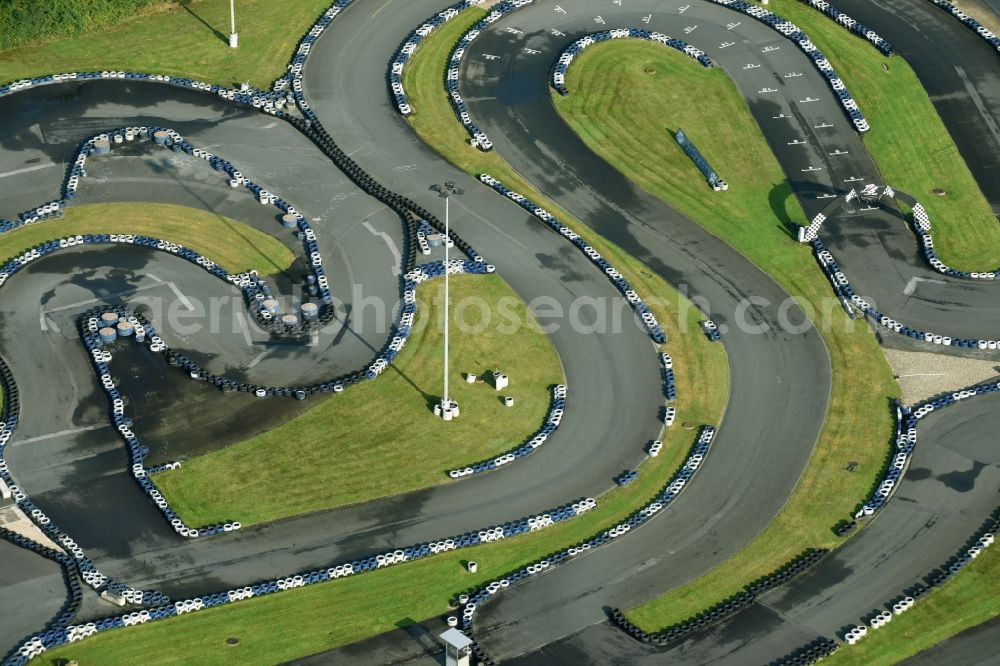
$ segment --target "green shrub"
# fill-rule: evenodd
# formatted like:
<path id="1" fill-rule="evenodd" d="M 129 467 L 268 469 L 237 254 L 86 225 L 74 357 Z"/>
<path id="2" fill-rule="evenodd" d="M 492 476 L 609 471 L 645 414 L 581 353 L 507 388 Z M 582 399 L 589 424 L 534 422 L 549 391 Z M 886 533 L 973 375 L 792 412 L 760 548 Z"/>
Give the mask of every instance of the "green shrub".
<path id="1" fill-rule="evenodd" d="M 0 0 L 0 49 L 9 49 L 47 38 L 72 36 L 107 26 L 132 15 L 139 10 L 163 0 L 44 0 Z"/>

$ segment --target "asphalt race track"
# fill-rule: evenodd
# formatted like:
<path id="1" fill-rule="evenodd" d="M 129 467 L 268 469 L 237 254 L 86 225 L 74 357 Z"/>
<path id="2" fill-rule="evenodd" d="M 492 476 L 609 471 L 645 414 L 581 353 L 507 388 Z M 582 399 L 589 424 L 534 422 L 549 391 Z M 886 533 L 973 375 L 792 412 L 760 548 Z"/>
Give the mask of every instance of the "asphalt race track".
<path id="1" fill-rule="evenodd" d="M 577 0 L 565 9 L 553 0 L 540 0 L 496 23 L 478 39 L 462 65 L 462 89 L 473 115 L 514 168 L 566 209 L 705 306 L 706 315 L 722 325 L 733 385 L 723 421 L 698 476 L 668 509 L 629 534 L 504 592 L 477 615 L 475 637 L 492 658 L 525 663 L 663 663 L 769 663 L 820 635 L 833 636 L 948 560 L 995 507 L 1000 464 L 990 438 L 997 426 L 997 396 L 978 397 L 927 417 L 903 484 L 870 526 L 799 579 L 766 594 L 741 613 L 668 649 L 651 650 L 605 621 L 607 607 L 629 608 L 694 579 L 750 542 L 786 503 L 810 455 L 825 417 L 831 381 L 828 355 L 818 332 L 785 333 L 778 308 L 789 295 L 741 254 L 624 178 L 584 146 L 557 116 L 548 98 L 551 63 L 569 42 L 596 29 L 643 26 L 681 37 L 706 52 L 738 85 L 807 213 L 812 217 L 857 180 L 881 184 L 863 145 L 809 58 L 766 25 L 706 1 L 680 2 Z M 611 488 L 614 474 L 637 466 L 659 431 L 663 393 L 655 351 L 638 325 L 584 335 L 563 324 L 550 334 L 572 387 L 563 424 L 542 449 L 505 470 L 408 494 L 281 521 L 207 539 L 182 540 L 135 484 L 75 322 L 95 305 L 139 307 L 171 345 L 211 371 L 254 382 L 290 385 L 322 381 L 365 365 L 390 334 L 366 299 L 397 305 L 407 238 L 397 213 L 362 190 L 291 124 L 203 93 L 132 81 L 75 81 L 0 97 L 0 216 L 8 218 L 57 194 L 80 143 L 103 130 L 126 125 L 165 126 L 238 165 L 249 177 L 288 200 L 312 222 L 338 305 L 337 325 L 300 340 L 277 339 L 248 325 L 239 290 L 165 253 L 120 246 L 71 249 L 38 261 L 14 276 L 0 301 L 0 348 L 17 381 L 23 408 L 5 459 L 24 491 L 113 580 L 178 599 L 195 597 L 516 520 Z M 544 296 L 568 312 L 576 299 L 623 300 L 604 274 L 564 239 L 420 143 L 387 96 L 385 67 L 409 32 L 448 2 L 356 1 L 315 42 L 302 83 L 309 106 L 342 150 L 381 185 L 434 212 L 442 205 L 429 185 L 453 179 L 465 192 L 453 201 L 452 230 L 480 253 L 527 303 Z M 997 338 L 996 284 L 948 278 L 928 267 L 895 206 L 867 210 L 851 207 L 828 220 L 820 234 L 859 292 L 899 321 L 947 335 Z M 259 400 L 192 381 L 144 348 L 115 352 L 129 369 L 120 379 L 153 464 L 205 452 L 278 424 L 304 408 L 295 401 Z M 215 211 L 281 238 L 299 258 L 273 285 L 283 296 L 297 297 L 308 265 L 300 244 L 248 193 L 230 189 L 203 161 L 145 145 L 90 159 L 80 202 L 156 201 Z M 10 649 L 53 617 L 65 599 L 61 573 L 50 561 L 1 543 L 11 563 L 0 578 L 0 603 L 37 599 L 27 612 L 0 620 L 0 644 Z M 962 106 L 941 113 L 993 204 L 998 200 L 980 134 L 1000 114 L 970 93 Z M 977 52 L 975 35 L 928 3 L 912 20 L 947 32 L 954 61 L 975 81 L 995 79 L 994 63 Z M 333 653 L 363 660 L 392 653 L 427 658 L 410 633 L 399 631 Z M 220 329 L 173 330 L 159 305 L 187 301 L 196 320 L 203 303 L 221 302 Z M 942 59 L 914 57 L 911 61 L 934 98 Z M 116 612 L 86 587 L 77 623 Z M 908 9 L 900 7 L 883 36 L 902 43 Z M 878 21 L 847 0 L 841 8 L 879 30 Z M 767 305 L 741 305 L 750 296 L 764 298 Z"/>

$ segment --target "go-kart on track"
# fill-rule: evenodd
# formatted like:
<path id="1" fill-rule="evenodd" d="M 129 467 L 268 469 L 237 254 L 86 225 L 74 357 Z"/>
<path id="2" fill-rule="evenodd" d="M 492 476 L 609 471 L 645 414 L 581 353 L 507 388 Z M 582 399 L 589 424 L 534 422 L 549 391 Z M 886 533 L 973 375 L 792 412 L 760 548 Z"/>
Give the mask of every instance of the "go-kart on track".
<path id="1" fill-rule="evenodd" d="M 826 204 L 814 194 L 845 191 L 850 177 L 875 183 L 875 170 L 831 93 L 808 59 L 772 29 L 722 7 L 696 1 L 682 14 L 657 2 L 630 2 L 628 7 L 588 0 L 559 13 L 554 2 L 538 2 L 513 14 L 479 37 L 467 58 L 461 85 L 474 117 L 518 170 L 559 203 L 672 282 L 709 301 L 713 320 L 732 324 L 741 298 L 761 295 L 773 305 L 750 308 L 747 318 L 770 326 L 769 334 L 751 335 L 730 324 L 723 338 L 731 365 L 731 393 L 726 415 L 697 477 L 666 513 L 626 536 L 504 593 L 477 617 L 477 634 L 492 656 L 515 657 L 602 621 L 605 606 L 632 606 L 703 573 L 750 541 L 784 504 L 805 464 L 822 423 L 830 383 L 827 355 L 817 332 L 783 333 L 776 309 L 788 295 L 737 252 L 625 180 L 585 148 L 557 117 L 548 100 L 548 68 L 568 42 L 596 28 L 635 27 L 652 12 L 649 28 L 680 37 L 707 52 L 739 85 L 810 216 Z M 571 392 L 563 424 L 543 449 L 503 471 L 415 493 L 289 520 L 209 539 L 185 541 L 177 536 L 124 470 L 120 439 L 107 423 L 106 403 L 76 333 L 76 316 L 98 304 L 135 301 L 139 293 L 231 297 L 233 314 L 244 307 L 237 291 L 166 254 L 115 247 L 70 250 L 30 265 L 4 291 L 2 345 L 22 395 L 21 422 L 5 453 L 8 466 L 32 500 L 77 541 L 102 572 L 137 589 L 156 590 L 180 600 L 515 520 L 608 489 L 612 475 L 641 461 L 643 446 L 658 434 L 662 391 L 655 352 L 639 328 L 585 336 L 561 326 L 551 337 L 565 367 Z M 351 313 L 354 284 L 393 303 L 399 298 L 400 253 L 407 244 L 396 214 L 362 192 L 290 125 L 201 94 L 148 84 L 110 81 L 56 85 L 3 98 L 2 172 L 71 161 L 81 141 L 105 129 L 128 125 L 164 125 L 239 165 L 246 175 L 291 202 L 314 223 L 333 292 Z M 450 167 L 420 143 L 386 98 L 385 66 L 410 30 L 449 3 L 406 3 L 382 13 L 374 1 L 358 0 L 336 19 L 312 50 L 304 81 L 308 103 L 337 144 L 377 181 L 429 209 L 438 204 L 429 184 L 453 179 L 467 192 L 455 204 L 454 231 L 480 251 L 523 299 L 554 296 L 566 311 L 578 296 L 619 297 L 612 284 L 581 252 L 487 188 Z M 991 430 L 991 396 L 931 416 L 911 464 L 935 474 L 900 486 L 921 510 L 888 503 L 897 518 L 878 520 L 802 582 L 771 594 L 782 599 L 754 609 L 758 621 L 701 637 L 683 659 L 709 662 L 756 636 L 741 660 L 769 662 L 820 634 L 832 635 L 948 559 L 992 509 L 996 459 L 976 445 Z M 858 289 L 901 322 L 948 335 L 990 338 L 988 291 L 998 285 L 946 279 L 921 262 L 912 236 L 892 210 L 830 220 L 820 233 Z M 136 431 L 154 446 L 151 464 L 207 448 L 223 433 L 237 441 L 258 402 L 190 381 L 155 358 L 135 356 L 143 375 L 123 378 L 122 392 L 132 396 Z M 262 359 L 263 339 L 246 340 L 240 328 L 164 338 L 205 367 L 260 383 L 303 384 L 361 367 L 386 340 L 371 322 L 350 319 L 346 331 L 320 335 L 313 346 L 283 344 Z M 243 191 L 233 192 L 208 167 L 179 153 L 117 152 L 91 162 L 79 196 L 83 202 L 153 200 L 207 208 L 273 233 L 274 217 Z M 63 599 L 52 599 L 59 573 L 22 556 L 26 573 L 0 590 L 3 599 L 35 596 L 46 601 L 3 623 L 4 644 L 12 645 L 47 622 Z M 26 170 L 5 178 L 4 217 L 52 198 L 64 178 L 60 167 Z M 828 587 L 837 599 L 805 629 L 766 616 L 775 607 L 792 619 Z M 648 650 L 605 623 L 554 646 L 572 653 L 602 631 L 629 650 Z M 966 493 L 943 486 L 933 476 L 968 468 L 968 460 L 989 465 Z M 945 281 L 947 301 L 918 287 L 905 304 L 896 302 L 912 276 Z M 88 592 L 78 622 L 107 614 L 109 609 Z M 868 244 L 858 231 L 861 224 L 886 228 L 878 244 Z M 284 294 L 293 294 L 301 264 L 275 285 Z M 272 399 L 274 422 L 297 404 Z M 886 552 L 915 540 L 922 544 L 884 561 Z M 51 323 L 39 334 L 39 297 Z M 730 49 L 717 46 L 735 33 L 741 38 Z M 152 376 L 156 392 L 143 394 Z"/>

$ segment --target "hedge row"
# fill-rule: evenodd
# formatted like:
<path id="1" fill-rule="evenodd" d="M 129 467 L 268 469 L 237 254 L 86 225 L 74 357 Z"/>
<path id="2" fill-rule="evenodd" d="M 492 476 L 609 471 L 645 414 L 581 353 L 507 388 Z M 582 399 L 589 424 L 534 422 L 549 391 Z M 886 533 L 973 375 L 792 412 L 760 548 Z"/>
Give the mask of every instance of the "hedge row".
<path id="1" fill-rule="evenodd" d="M 66 37 L 109 26 L 134 14 L 139 10 L 163 0 L 47 0 L 43 3 L 36 0 L 1 0 L 0 5 L 0 49 L 10 49 L 45 38 Z"/>

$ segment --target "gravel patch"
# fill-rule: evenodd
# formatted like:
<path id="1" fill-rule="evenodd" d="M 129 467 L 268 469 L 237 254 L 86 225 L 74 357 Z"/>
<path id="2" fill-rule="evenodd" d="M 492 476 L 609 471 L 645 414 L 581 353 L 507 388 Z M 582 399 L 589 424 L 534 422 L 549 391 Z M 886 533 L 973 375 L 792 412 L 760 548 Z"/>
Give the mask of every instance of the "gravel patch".
<path id="1" fill-rule="evenodd" d="M 1000 380 L 1000 366 L 995 360 L 985 360 L 922 352 L 882 349 L 889 363 L 901 388 L 903 403 L 911 405 L 944 392 L 950 392 L 992 379 Z"/>

